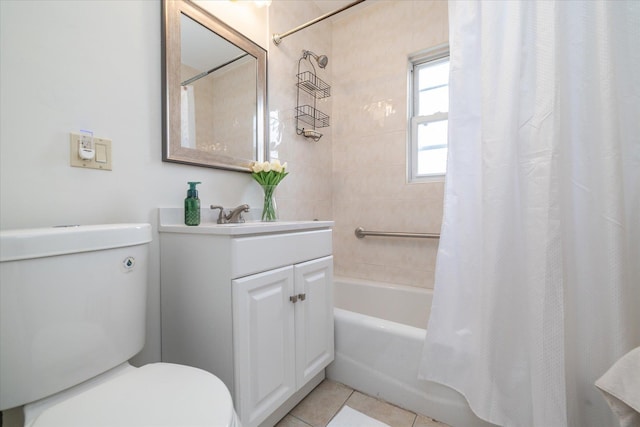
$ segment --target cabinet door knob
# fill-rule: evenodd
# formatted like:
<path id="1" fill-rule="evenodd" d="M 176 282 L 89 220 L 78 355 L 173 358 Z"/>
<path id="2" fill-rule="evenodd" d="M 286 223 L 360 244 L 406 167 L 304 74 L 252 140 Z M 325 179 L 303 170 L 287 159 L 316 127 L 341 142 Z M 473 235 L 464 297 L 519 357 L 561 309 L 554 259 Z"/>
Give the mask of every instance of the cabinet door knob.
<path id="1" fill-rule="evenodd" d="M 300 293 L 302 294 L 298 294 L 298 298 L 300 301 L 304 301 L 306 298 L 306 294 L 304 293 Z"/>
<path id="2" fill-rule="evenodd" d="M 296 295 L 292 295 L 294 296 L 290 296 L 290 300 L 291 302 L 296 303 L 298 300 L 298 296 Z"/>

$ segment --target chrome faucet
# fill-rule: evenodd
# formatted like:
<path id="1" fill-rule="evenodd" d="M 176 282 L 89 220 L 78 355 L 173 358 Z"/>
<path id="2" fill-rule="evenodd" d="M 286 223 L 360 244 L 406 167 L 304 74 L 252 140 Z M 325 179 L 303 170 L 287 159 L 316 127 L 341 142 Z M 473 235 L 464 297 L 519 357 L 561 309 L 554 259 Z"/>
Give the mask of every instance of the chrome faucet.
<path id="1" fill-rule="evenodd" d="M 224 207 L 217 205 L 211 205 L 209 209 L 219 209 L 219 214 L 217 222 L 218 224 L 237 223 L 244 223 L 245 221 L 242 215 L 243 212 L 249 212 L 250 208 L 248 204 L 243 204 L 225 213 Z"/>
<path id="2" fill-rule="evenodd" d="M 243 212 L 249 212 L 250 208 L 248 204 L 244 204 L 235 208 L 230 211 L 226 218 L 229 223 L 243 223 L 246 221 L 245 220 L 242 215 Z"/>

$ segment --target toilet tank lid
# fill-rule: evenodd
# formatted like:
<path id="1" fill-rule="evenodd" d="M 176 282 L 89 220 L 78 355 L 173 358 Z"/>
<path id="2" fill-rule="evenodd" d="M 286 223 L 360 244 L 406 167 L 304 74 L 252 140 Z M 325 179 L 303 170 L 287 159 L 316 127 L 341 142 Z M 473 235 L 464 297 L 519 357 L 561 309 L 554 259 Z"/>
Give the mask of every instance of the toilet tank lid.
<path id="1" fill-rule="evenodd" d="M 10 230 L 0 230 L 0 262 L 12 261 L 44 257 L 138 245 L 148 243 L 152 240 L 150 224 L 142 223 L 122 224 L 88 225 Z"/>

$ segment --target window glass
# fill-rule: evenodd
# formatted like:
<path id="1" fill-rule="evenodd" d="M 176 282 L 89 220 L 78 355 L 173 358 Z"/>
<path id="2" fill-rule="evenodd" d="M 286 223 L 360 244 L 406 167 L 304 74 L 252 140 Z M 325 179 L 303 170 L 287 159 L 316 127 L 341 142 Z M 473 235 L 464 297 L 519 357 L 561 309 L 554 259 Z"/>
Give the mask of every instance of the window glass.
<path id="1" fill-rule="evenodd" d="M 413 102 L 411 106 L 409 163 L 410 181 L 424 181 L 442 178 L 446 172 L 448 128 L 449 92 L 448 82 L 449 78 L 449 62 L 448 49 L 443 47 L 429 54 L 414 58 L 411 62 L 411 74 L 410 85 Z"/>
<path id="2" fill-rule="evenodd" d="M 424 116 L 440 112 L 448 112 L 449 104 L 448 85 L 445 86 L 419 91 L 419 108 L 418 115 Z"/>
<path id="3" fill-rule="evenodd" d="M 449 75 L 449 62 L 448 57 L 444 59 L 441 59 L 427 62 L 421 66 L 419 66 L 419 79 L 420 83 L 419 90 L 448 85 Z"/>

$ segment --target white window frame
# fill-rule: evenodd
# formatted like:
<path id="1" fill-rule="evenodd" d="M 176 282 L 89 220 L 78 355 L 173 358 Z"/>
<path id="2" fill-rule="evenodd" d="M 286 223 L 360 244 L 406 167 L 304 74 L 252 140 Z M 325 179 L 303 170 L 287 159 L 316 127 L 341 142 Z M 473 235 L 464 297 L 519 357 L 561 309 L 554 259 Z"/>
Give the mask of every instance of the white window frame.
<path id="1" fill-rule="evenodd" d="M 418 67 L 424 64 L 437 62 L 445 59 L 449 60 L 449 44 L 432 48 L 409 57 L 408 71 L 409 93 L 408 113 L 409 112 L 407 163 L 407 178 L 409 183 L 422 182 L 444 181 L 445 174 L 418 174 L 418 142 L 417 138 L 419 125 L 427 123 L 448 120 L 448 112 L 440 112 L 429 115 L 421 116 L 416 116 L 415 113 L 418 105 L 419 93 L 417 89 L 418 85 L 418 75 L 413 71 Z M 435 146 L 432 148 L 437 148 L 442 146 Z"/>

